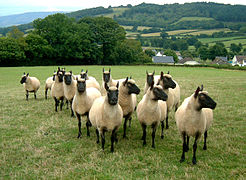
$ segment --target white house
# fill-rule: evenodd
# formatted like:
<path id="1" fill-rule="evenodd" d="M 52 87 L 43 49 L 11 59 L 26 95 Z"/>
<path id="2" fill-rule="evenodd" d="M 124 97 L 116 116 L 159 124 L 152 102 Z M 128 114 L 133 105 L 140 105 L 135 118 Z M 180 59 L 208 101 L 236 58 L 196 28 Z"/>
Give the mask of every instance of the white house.
<path id="1" fill-rule="evenodd" d="M 241 66 L 246 66 L 246 56 L 234 56 L 232 60 L 232 66 L 238 65 Z"/>

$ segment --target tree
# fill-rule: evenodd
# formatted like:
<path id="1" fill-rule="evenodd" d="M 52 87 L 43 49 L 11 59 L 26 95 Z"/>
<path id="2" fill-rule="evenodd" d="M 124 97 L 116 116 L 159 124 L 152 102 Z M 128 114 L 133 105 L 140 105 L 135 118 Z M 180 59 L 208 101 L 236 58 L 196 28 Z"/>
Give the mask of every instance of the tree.
<path id="1" fill-rule="evenodd" d="M 230 46 L 230 51 L 234 54 L 238 54 L 242 49 L 242 44 L 241 43 L 238 45 L 237 45 L 234 43 L 233 42 Z"/>
<path id="2" fill-rule="evenodd" d="M 201 46 L 198 50 L 199 55 L 202 60 L 207 60 L 209 56 L 208 48 L 207 47 L 203 45 L 204 46 Z"/>
<path id="3" fill-rule="evenodd" d="M 170 50 L 172 49 L 168 49 L 164 51 L 164 54 L 167 56 L 173 56 L 175 63 L 179 62 L 178 61 L 178 57 L 175 52 L 176 51 Z"/>
<path id="4" fill-rule="evenodd" d="M 227 56 L 228 54 L 228 53 L 223 43 L 217 43 L 214 45 L 209 47 L 209 50 L 208 59 L 212 59 L 211 60 L 215 59 L 216 56 Z"/>
<path id="5" fill-rule="evenodd" d="M 160 34 L 160 35 L 162 39 L 167 39 L 165 38 L 169 37 L 168 33 L 167 33 L 164 31 L 163 30 Z"/>
<path id="6" fill-rule="evenodd" d="M 149 57 L 153 58 L 151 57 L 155 56 L 155 52 L 151 49 L 146 49 L 145 51 L 145 55 L 146 53 Z"/>

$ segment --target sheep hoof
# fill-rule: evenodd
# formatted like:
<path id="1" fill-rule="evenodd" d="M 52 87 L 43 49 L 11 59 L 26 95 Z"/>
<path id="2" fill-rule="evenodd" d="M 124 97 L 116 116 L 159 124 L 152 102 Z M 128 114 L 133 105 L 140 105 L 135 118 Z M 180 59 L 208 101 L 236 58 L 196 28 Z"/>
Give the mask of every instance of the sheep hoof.
<path id="1" fill-rule="evenodd" d="M 78 138 L 77 136 L 78 139 L 81 138 L 81 134 L 78 134 Z"/>
<path id="2" fill-rule="evenodd" d="M 164 135 L 161 135 L 161 139 L 164 139 Z"/>
<path id="3" fill-rule="evenodd" d="M 193 158 L 192 161 L 193 165 L 197 164 L 196 158 Z"/>
<path id="4" fill-rule="evenodd" d="M 207 146 L 205 146 L 204 145 L 203 150 L 207 150 Z"/>
<path id="5" fill-rule="evenodd" d="M 101 142 L 98 140 L 95 142 L 98 144 Z"/>
<path id="6" fill-rule="evenodd" d="M 181 163 L 185 161 L 185 158 L 181 158 L 180 160 L 180 164 Z"/>
<path id="7" fill-rule="evenodd" d="M 118 143 L 118 138 L 115 138 L 115 143 Z"/>
<path id="8" fill-rule="evenodd" d="M 169 129 L 169 127 L 170 126 L 166 125 L 166 129 Z"/>
<path id="9" fill-rule="evenodd" d="M 146 146 L 146 142 L 143 142 L 143 146 Z"/>
<path id="10" fill-rule="evenodd" d="M 155 148 L 155 145 L 152 145 L 152 148 Z"/>
<path id="11" fill-rule="evenodd" d="M 185 152 L 188 152 L 189 150 L 188 146 L 187 148 L 186 146 Z"/>

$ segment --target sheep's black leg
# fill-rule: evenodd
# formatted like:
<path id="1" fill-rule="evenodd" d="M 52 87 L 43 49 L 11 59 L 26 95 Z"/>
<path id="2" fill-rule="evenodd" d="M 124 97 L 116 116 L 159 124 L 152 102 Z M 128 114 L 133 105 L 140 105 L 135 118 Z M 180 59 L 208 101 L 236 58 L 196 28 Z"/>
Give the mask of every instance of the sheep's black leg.
<path id="1" fill-rule="evenodd" d="M 26 100 L 28 101 L 29 92 L 26 90 Z"/>
<path id="2" fill-rule="evenodd" d="M 96 143 L 99 144 L 100 140 L 99 142 L 99 132 L 97 128 L 96 130 L 97 139 Z"/>
<path id="3" fill-rule="evenodd" d="M 157 122 L 156 122 L 152 124 L 152 148 L 155 148 L 155 135 L 157 127 Z"/>
<path id="4" fill-rule="evenodd" d="M 183 148 L 182 155 L 180 161 L 181 163 L 184 162 L 185 158 L 186 142 L 186 133 L 184 132 L 182 132 Z"/>
<path id="5" fill-rule="evenodd" d="M 169 127 L 168 122 L 168 116 L 167 114 L 166 121 L 166 129 L 170 128 Z"/>
<path id="6" fill-rule="evenodd" d="M 69 102 L 66 98 L 66 104 L 68 110 L 69 108 Z"/>
<path id="7" fill-rule="evenodd" d="M 61 100 L 60 109 L 61 112 L 62 110 L 62 109 L 64 102 L 63 103 L 64 99 L 63 97 L 59 100 Z"/>
<path id="8" fill-rule="evenodd" d="M 76 138 L 80 138 L 81 136 L 81 115 L 77 113 L 76 114 L 78 121 L 78 129 L 79 127 L 78 137 Z"/>
<path id="9" fill-rule="evenodd" d="M 125 117 L 124 126 L 123 138 L 126 138 L 126 133 L 127 123 L 128 117 Z"/>
<path id="10" fill-rule="evenodd" d="M 71 100 L 70 101 L 70 105 L 71 113 L 71 117 L 74 117 L 74 113 L 72 109 L 72 103 L 73 99 Z"/>
<path id="11" fill-rule="evenodd" d="M 117 132 L 115 132 L 115 142 L 118 143 Z"/>
<path id="12" fill-rule="evenodd" d="M 142 141 L 143 139 L 143 146 L 146 145 L 146 125 L 145 124 L 141 124 L 143 132 Z"/>
<path id="13" fill-rule="evenodd" d="M 54 97 L 55 103 L 55 110 L 57 113 L 57 108 L 59 105 L 59 101 L 55 98 Z"/>
<path id="14" fill-rule="evenodd" d="M 193 146 L 193 155 L 192 162 L 195 166 L 196 162 L 197 164 L 196 157 L 197 143 L 197 141 L 199 137 L 199 133 L 196 133 L 195 140 Z"/>
<path id="15" fill-rule="evenodd" d="M 186 147 L 186 151 L 184 152 L 188 152 L 189 150 L 189 136 L 187 134 L 187 140 Z"/>
<path id="16" fill-rule="evenodd" d="M 207 141 L 207 131 L 205 131 L 204 136 L 204 143 L 203 150 L 207 150 L 206 139 Z"/>
<path id="17" fill-rule="evenodd" d="M 93 126 L 92 125 L 89 119 L 89 113 L 86 113 L 87 117 L 86 128 L 87 126 L 87 136 L 90 137 L 90 132 L 89 127 Z"/>
<path id="18" fill-rule="evenodd" d="M 45 89 L 45 99 L 47 99 L 47 95 L 48 89 Z"/>
<path id="19" fill-rule="evenodd" d="M 161 121 L 161 139 L 164 139 L 164 121 L 165 120 Z"/>
<path id="20" fill-rule="evenodd" d="M 34 98 L 37 99 L 35 90 L 34 93 Z"/>
<path id="21" fill-rule="evenodd" d="M 102 148 L 104 151 L 105 139 L 105 131 L 104 128 L 101 134 Z"/>
<path id="22" fill-rule="evenodd" d="M 114 148 L 115 134 L 116 130 L 115 128 L 112 132 L 111 139 L 111 152 L 114 152 Z"/>
<path id="23" fill-rule="evenodd" d="M 131 123 L 132 117 L 130 117 L 129 120 L 129 127 L 131 127 Z"/>

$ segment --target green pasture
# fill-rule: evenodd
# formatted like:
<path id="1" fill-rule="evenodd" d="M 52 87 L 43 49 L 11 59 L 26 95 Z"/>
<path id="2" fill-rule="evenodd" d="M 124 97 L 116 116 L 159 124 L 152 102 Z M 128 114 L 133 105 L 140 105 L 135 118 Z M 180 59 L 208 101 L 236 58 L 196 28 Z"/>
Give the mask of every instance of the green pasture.
<path id="1" fill-rule="evenodd" d="M 182 151 L 182 143 L 174 119 L 174 112 L 170 113 L 169 129 L 165 131 L 164 141 L 160 137 L 160 126 L 156 135 L 156 149 L 151 148 L 151 128 L 147 127 L 147 145 L 143 148 L 141 139 L 142 131 L 135 112 L 132 121 L 132 126 L 127 129 L 127 139 L 122 139 L 123 127 L 119 129 L 118 135 L 119 141 L 116 145 L 114 154 L 110 152 L 110 133 L 106 133 L 105 151 L 102 151 L 101 146 L 96 143 L 95 129 L 91 127 L 91 137 L 86 137 L 86 129 L 85 122 L 82 123 L 82 139 L 77 139 L 78 128 L 76 118 L 71 118 L 69 110 L 65 108 L 61 111 L 55 112 L 54 101 L 49 95 L 48 100 L 44 100 L 44 90 L 45 80 L 57 69 L 55 65 L 45 67 L 0 67 L 0 98 L 0 179 L 246 179 L 246 108 L 246 72 L 242 71 L 207 68 L 142 66 L 111 66 L 112 77 L 118 79 L 132 76 L 142 91 L 138 97 L 138 102 L 142 98 L 144 85 L 146 78 L 146 69 L 151 73 L 154 69 L 157 73 L 169 71 L 174 79 L 178 82 L 181 88 L 181 102 L 186 97 L 191 95 L 199 85 L 203 84 L 204 88 L 217 103 L 217 107 L 214 111 L 214 122 L 208 133 L 207 151 L 202 150 L 203 139 L 198 143 L 197 154 L 197 165 L 192 165 L 192 151 L 187 152 L 185 162 L 179 163 Z M 30 94 L 29 101 L 25 101 L 25 92 L 20 80 L 23 72 L 29 72 L 30 76 L 35 76 L 40 80 L 41 86 L 37 94 L 37 100 Z M 78 74 L 83 69 L 89 69 L 89 75 L 93 76 L 101 83 L 103 66 L 66 66 L 66 70 L 72 70 L 74 74 Z M 192 150 L 193 138 L 190 139 L 190 148 Z M 109 66 L 104 66 L 107 70 Z"/>
<path id="2" fill-rule="evenodd" d="M 214 18 L 200 17 L 183 17 L 174 23 L 172 24 L 176 24 L 181 23 L 185 21 L 209 21 L 214 20 Z"/>

